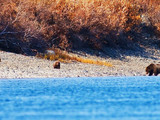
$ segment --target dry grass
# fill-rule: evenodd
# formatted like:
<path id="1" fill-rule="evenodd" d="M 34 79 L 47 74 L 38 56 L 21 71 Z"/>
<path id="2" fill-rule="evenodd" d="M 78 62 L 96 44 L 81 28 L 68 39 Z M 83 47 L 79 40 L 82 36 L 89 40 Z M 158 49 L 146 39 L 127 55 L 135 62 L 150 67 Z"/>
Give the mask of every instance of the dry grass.
<path id="1" fill-rule="evenodd" d="M 70 55 L 68 52 L 60 50 L 61 49 L 54 49 L 55 53 L 56 54 L 37 54 L 37 58 L 38 57 L 43 59 L 54 60 L 52 61 L 57 60 L 64 63 L 69 63 L 73 61 L 77 61 L 78 62 L 92 64 L 105 66 L 112 67 L 113 65 L 111 63 L 104 61 L 91 59 L 79 57 L 74 55 Z"/>

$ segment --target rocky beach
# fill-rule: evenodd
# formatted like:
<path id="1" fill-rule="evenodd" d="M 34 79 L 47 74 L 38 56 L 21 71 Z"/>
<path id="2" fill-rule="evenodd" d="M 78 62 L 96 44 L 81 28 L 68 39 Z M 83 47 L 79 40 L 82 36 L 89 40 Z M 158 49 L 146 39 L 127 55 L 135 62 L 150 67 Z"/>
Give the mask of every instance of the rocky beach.
<path id="1" fill-rule="evenodd" d="M 152 0 L 148 2 L 148 0 L 141 1 L 137 0 L 129 1 L 124 0 L 117 2 L 117 0 L 109 1 L 99 0 L 95 2 L 94 0 L 85 1 L 81 0 L 74 2 L 71 0 L 63 1 L 65 0 L 46 0 L 42 1 L 20 0 L 14 1 L 10 0 L 6 0 L 0 3 L 0 78 L 42 78 L 77 77 L 92 77 L 115 76 L 146 76 L 145 69 L 149 64 L 154 63 L 156 64 L 160 62 L 160 11 L 160 2 L 157 0 Z M 67 62 L 58 54 L 56 60 L 62 60 L 60 69 L 54 69 L 53 65 L 55 61 L 50 61 L 56 59 L 51 59 L 46 56 L 46 50 L 52 50 L 56 53 L 55 49 L 59 49 L 68 54 L 78 56 L 78 58 Z M 107 62 L 113 65 L 112 67 L 104 66 L 105 64 L 97 65 L 98 62 L 103 63 Z M 89 64 L 79 60 L 81 58 L 84 60 L 94 60 L 90 62 L 95 64 Z M 42 54 L 42 58 L 38 58 L 38 54 Z"/>
<path id="2" fill-rule="evenodd" d="M 64 77 L 62 78 L 69 77 L 96 77 L 117 76 L 146 76 L 145 69 L 150 63 L 158 63 L 160 60 L 160 50 L 154 47 L 153 48 L 149 47 L 144 49 L 146 50 L 142 52 L 140 54 L 138 50 L 133 52 L 125 51 L 125 55 L 120 55 L 122 56 L 117 58 L 107 57 L 100 57 L 93 55 L 85 54 L 85 56 L 81 55 L 81 57 L 89 58 L 92 59 L 105 61 L 110 63 L 114 66 L 110 67 L 105 66 L 90 64 L 82 63 L 74 61 L 67 63 L 61 63 L 61 69 L 54 69 L 53 66 L 54 61 L 52 61 L 31 56 L 26 56 L 19 54 L 12 53 L 10 52 L 0 51 L 0 56 L 1 60 L 0 65 L 0 77 L 1 79 L 5 78 L 59 78 Z"/>

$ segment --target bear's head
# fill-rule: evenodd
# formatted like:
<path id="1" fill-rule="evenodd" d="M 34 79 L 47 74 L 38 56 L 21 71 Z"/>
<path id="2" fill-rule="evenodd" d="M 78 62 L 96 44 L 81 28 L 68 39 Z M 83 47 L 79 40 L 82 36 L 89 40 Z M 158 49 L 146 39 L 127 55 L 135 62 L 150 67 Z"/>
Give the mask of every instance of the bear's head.
<path id="1" fill-rule="evenodd" d="M 146 67 L 146 74 L 153 72 L 155 68 L 155 64 L 151 63 L 150 65 Z"/>
<path id="2" fill-rule="evenodd" d="M 60 69 L 60 62 L 58 61 L 56 61 L 53 65 L 54 68 L 56 69 Z"/>

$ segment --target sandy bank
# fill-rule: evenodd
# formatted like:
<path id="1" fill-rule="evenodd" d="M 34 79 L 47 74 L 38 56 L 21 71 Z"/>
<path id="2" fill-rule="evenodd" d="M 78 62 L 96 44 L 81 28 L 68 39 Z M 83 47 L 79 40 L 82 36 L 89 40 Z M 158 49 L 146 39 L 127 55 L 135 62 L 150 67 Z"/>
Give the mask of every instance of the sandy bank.
<path id="1" fill-rule="evenodd" d="M 113 67 L 109 67 L 96 65 L 81 63 L 77 62 L 65 63 L 61 63 L 61 69 L 54 69 L 53 67 L 53 63 L 54 61 L 45 60 L 43 59 L 39 59 L 35 57 L 26 56 L 18 54 L 8 52 L 0 51 L 0 56 L 1 60 L 0 65 L 0 78 L 45 78 L 66 77 L 90 77 L 111 76 L 144 76 L 145 74 L 145 67 L 149 65 L 151 62 L 155 63 L 159 62 L 159 55 L 154 53 L 154 58 L 149 57 L 149 58 L 133 56 L 125 56 L 125 59 L 123 60 L 108 58 L 99 58 L 95 56 L 92 56 L 92 58 L 105 60 L 113 64 Z"/>

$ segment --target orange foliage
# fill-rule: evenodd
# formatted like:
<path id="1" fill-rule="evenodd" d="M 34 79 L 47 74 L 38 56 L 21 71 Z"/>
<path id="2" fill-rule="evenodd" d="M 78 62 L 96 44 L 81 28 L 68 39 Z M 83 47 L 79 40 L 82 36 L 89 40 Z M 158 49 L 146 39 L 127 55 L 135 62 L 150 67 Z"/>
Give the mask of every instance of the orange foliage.
<path id="1" fill-rule="evenodd" d="M 106 44 L 112 41 L 115 42 L 119 40 L 118 35 L 132 30 L 134 27 L 138 27 L 142 22 L 142 18 L 141 17 L 144 13 L 148 18 L 151 24 L 157 28 L 157 30 L 160 30 L 160 0 L 2 0 L 0 6 L 0 33 L 4 30 L 7 25 L 9 27 L 5 30 L 12 31 L 19 31 L 23 33 L 19 38 L 23 41 L 29 43 L 33 39 L 43 40 L 47 42 L 48 47 L 58 47 L 62 49 L 66 50 L 72 47 L 70 39 L 70 33 L 72 32 L 80 34 L 80 32 L 83 28 L 87 28 L 89 32 L 83 37 L 95 48 L 100 49 L 102 44 Z M 112 38 L 116 38 L 116 40 L 103 40 L 108 34 Z M 97 39 L 93 39 L 89 36 L 92 36 Z M 109 34 L 113 32 L 115 34 Z"/>

